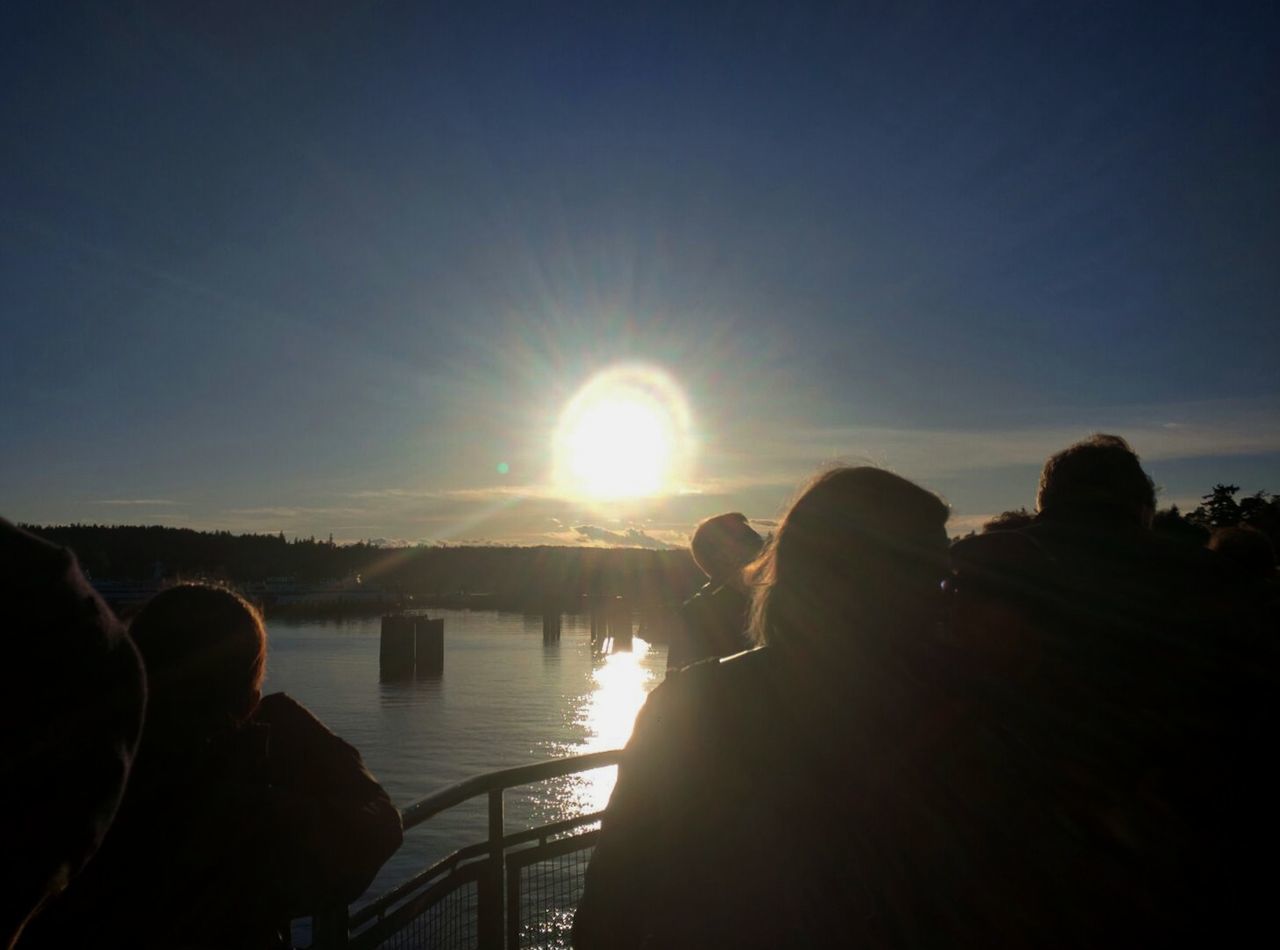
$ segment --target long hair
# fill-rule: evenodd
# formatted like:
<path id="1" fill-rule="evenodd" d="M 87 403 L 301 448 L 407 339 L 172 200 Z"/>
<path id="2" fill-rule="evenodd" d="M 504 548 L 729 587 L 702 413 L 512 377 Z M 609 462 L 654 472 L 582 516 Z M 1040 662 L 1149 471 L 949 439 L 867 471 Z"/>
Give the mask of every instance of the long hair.
<path id="1" fill-rule="evenodd" d="M 931 608 L 948 568 L 945 526 L 949 509 L 938 497 L 902 477 L 874 467 L 840 467 L 819 474 L 807 485 L 781 522 L 774 539 L 752 570 L 756 591 L 753 607 L 752 633 L 757 642 L 815 658 L 832 658 L 878 651 L 892 645 L 871 643 L 872 632 L 890 625 L 911 627 Z"/>

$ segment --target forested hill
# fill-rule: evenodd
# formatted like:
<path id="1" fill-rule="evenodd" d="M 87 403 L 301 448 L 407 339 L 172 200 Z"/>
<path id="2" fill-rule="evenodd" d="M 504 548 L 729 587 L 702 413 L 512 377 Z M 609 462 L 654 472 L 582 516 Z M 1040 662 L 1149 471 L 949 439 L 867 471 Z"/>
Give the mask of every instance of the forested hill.
<path id="1" fill-rule="evenodd" d="M 165 527 L 74 525 L 53 527 L 26 525 L 27 529 L 75 551 L 85 569 L 96 579 L 143 581 L 164 578 L 207 578 L 242 584 L 289 576 L 304 584 L 360 577 L 365 584 L 415 594 L 491 593 L 510 600 L 531 601 L 541 597 L 558 599 L 586 594 L 610 594 L 667 599 L 686 597 L 704 581 L 687 550 L 661 551 L 624 548 L 516 547 L 415 547 L 391 549 L 364 543 L 344 544 L 308 539 L 286 540 L 282 535 L 236 534 Z"/>
<path id="2" fill-rule="evenodd" d="M 285 576 L 307 585 L 361 577 L 365 584 L 408 594 L 490 593 L 510 602 L 533 603 L 540 598 L 565 599 L 587 594 L 612 594 L 668 600 L 685 598 L 704 581 L 687 550 L 662 551 L 626 548 L 516 547 L 437 547 L 384 548 L 367 543 L 337 544 L 312 538 L 289 541 L 282 535 L 205 532 L 182 528 L 88 525 L 25 527 L 73 550 L 94 579 L 145 582 L 162 579 L 207 578 L 245 585 Z M 1258 529 L 1280 549 L 1280 497 L 1263 491 L 1237 499 L 1238 486 L 1219 484 L 1203 497 L 1201 505 L 1184 515 L 1173 507 L 1157 514 L 1156 531 L 1200 547 L 1214 529 L 1240 524 Z M 1014 526 L 1033 517 L 1028 511 L 1005 512 L 988 523 L 986 530 Z"/>

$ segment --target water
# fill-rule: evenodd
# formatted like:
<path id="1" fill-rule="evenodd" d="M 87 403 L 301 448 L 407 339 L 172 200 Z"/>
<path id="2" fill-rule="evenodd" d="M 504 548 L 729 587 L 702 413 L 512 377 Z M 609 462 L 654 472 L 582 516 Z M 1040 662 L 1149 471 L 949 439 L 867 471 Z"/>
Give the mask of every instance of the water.
<path id="1" fill-rule="evenodd" d="M 355 746 L 398 806 L 404 807 L 445 786 L 482 772 L 624 745 L 645 696 L 665 675 L 665 649 L 635 638 L 633 652 L 593 657 L 587 617 L 565 616 L 560 642 L 543 645 L 541 618 L 493 612 L 442 610 L 430 613 L 445 620 L 444 672 L 439 678 L 392 684 L 379 683 L 379 617 L 320 622 L 276 619 L 269 622 L 270 650 L 265 692 L 284 690 L 307 706 L 336 733 Z M 404 846 L 382 869 L 365 897 L 374 896 L 456 849 L 486 837 L 484 797 L 451 810 L 408 832 Z M 507 793 L 507 831 L 603 808 L 612 789 L 616 769 L 606 768 Z"/>

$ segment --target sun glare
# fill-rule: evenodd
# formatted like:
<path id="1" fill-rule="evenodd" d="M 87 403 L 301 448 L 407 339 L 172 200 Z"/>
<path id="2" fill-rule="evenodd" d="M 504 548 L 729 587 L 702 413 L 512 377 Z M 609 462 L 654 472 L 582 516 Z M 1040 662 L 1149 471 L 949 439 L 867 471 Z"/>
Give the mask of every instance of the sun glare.
<path id="1" fill-rule="evenodd" d="M 587 382 L 567 405 L 561 417 L 554 440 L 555 480 L 559 487 L 577 496 L 598 500 L 619 499 L 654 495 L 675 488 L 689 457 L 689 412 L 683 394 L 671 376 L 657 367 L 631 364 L 606 369 Z"/>

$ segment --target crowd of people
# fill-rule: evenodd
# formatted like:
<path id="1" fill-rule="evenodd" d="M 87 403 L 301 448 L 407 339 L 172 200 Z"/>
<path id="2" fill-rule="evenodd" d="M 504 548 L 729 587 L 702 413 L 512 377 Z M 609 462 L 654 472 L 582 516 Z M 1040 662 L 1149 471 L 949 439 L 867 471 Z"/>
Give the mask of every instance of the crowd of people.
<path id="1" fill-rule="evenodd" d="M 573 927 L 577 948 L 1050 946 L 1244 944 L 1265 926 L 1274 875 L 1266 868 L 1277 839 L 1276 790 L 1267 750 L 1274 735 L 1277 597 L 1275 553 L 1252 534 L 1220 534 L 1204 549 L 1153 534 L 1154 485 L 1124 440 L 1100 434 L 1052 456 L 1042 471 L 1035 516 L 951 543 L 943 500 L 900 476 L 868 466 L 822 472 L 802 492 L 766 543 L 739 513 L 711 518 L 693 536 L 692 553 L 709 581 L 684 607 L 685 634 L 672 645 L 668 677 L 646 700 L 626 749 Z M 206 585 L 178 585 L 154 597 L 125 630 L 86 582 L 70 553 L 0 521 L 0 582 L 9 605 L 8 656 L 0 698 L 4 781 L 0 786 L 0 943 L 5 947 L 286 947 L 288 920 L 355 900 L 402 841 L 401 816 L 351 747 L 286 694 L 261 695 L 268 638 L 259 612 L 235 593 Z"/>
<path id="2" fill-rule="evenodd" d="M 1272 896 L 1277 790 L 1267 750 L 1274 738 L 1277 594 L 1274 550 L 1243 560 L 1153 534 L 1154 485 L 1124 439 L 1100 434 L 1053 455 L 1043 468 L 1034 517 L 949 545 L 946 507 L 935 494 L 876 468 L 839 468 L 820 475 L 797 498 L 760 557 L 708 585 L 750 587 L 753 649 L 670 672 L 638 715 L 586 879 L 572 934 L 578 948 L 630 948 L 886 946 L 949 947 L 1242 946 L 1266 932 Z"/>

